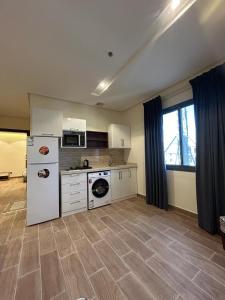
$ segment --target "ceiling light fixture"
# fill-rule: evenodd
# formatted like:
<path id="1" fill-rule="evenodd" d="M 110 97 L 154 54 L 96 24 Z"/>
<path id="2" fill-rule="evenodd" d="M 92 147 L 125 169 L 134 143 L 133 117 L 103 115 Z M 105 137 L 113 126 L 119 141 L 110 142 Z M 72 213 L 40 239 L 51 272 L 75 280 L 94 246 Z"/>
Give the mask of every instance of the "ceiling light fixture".
<path id="1" fill-rule="evenodd" d="M 173 10 L 177 9 L 177 8 L 180 4 L 181 0 L 172 0 L 171 5 L 171 6 Z"/>
<path id="2" fill-rule="evenodd" d="M 92 94 L 92 95 L 97 96 L 99 96 L 107 90 L 112 83 L 111 81 L 106 80 L 102 80 L 97 86 L 95 90 Z"/>

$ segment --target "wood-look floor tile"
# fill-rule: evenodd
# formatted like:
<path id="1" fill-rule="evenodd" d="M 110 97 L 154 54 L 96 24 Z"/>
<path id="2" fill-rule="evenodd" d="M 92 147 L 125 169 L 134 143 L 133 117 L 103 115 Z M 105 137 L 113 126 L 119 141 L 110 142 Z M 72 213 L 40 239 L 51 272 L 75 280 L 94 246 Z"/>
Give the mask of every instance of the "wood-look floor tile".
<path id="1" fill-rule="evenodd" d="M 127 254 L 130 250 L 126 244 L 114 233 L 111 230 L 107 229 L 107 230 L 102 232 L 101 234 L 103 237 L 110 245 L 116 253 L 120 256 Z"/>
<path id="2" fill-rule="evenodd" d="M 172 229 L 169 229 L 165 234 L 172 239 L 178 241 L 184 245 L 197 252 L 203 256 L 207 258 L 211 257 L 214 252 L 214 251 L 194 241 L 183 235 L 178 234 L 177 232 Z"/>
<path id="3" fill-rule="evenodd" d="M 161 279 L 162 279 L 172 288 L 177 291 L 177 293 L 184 297 L 184 299 L 203 300 L 208 300 L 210 299 L 209 295 L 204 292 L 195 285 L 194 286 L 193 282 L 186 278 L 186 277 L 176 270 L 163 260 L 158 257 L 159 256 L 155 256 L 150 259 L 148 263 L 152 270 L 156 272 Z"/>
<path id="4" fill-rule="evenodd" d="M 32 240 L 38 239 L 38 226 L 36 225 L 31 226 L 25 227 L 24 235 L 24 239 L 23 241 L 24 243 L 28 242 Z"/>
<path id="5" fill-rule="evenodd" d="M 151 236 L 144 231 L 142 229 L 135 225 L 129 222 L 126 222 L 122 224 L 122 226 L 134 235 L 140 240 L 143 242 L 145 242 L 151 239 Z"/>
<path id="6" fill-rule="evenodd" d="M 60 257 L 63 257 L 70 254 L 75 251 L 74 250 L 73 245 L 70 237 L 66 230 L 59 230 L 61 231 L 56 231 L 55 234 L 56 246 L 58 250 Z"/>
<path id="7" fill-rule="evenodd" d="M 51 227 L 51 221 L 47 221 L 49 222 L 45 222 L 38 224 L 38 226 L 40 231 L 43 230 L 44 230 Z"/>
<path id="8" fill-rule="evenodd" d="M 24 231 L 25 225 L 24 211 L 20 211 L 16 213 L 16 216 L 13 222 L 12 228 L 8 238 L 10 241 L 10 239 L 14 239 L 22 236 Z"/>
<path id="9" fill-rule="evenodd" d="M 78 243 L 76 244 L 77 250 L 78 252 L 85 269 L 88 275 L 90 275 L 97 271 L 101 268 L 103 267 L 103 265 L 99 259 L 93 248 L 86 238 L 82 238 L 84 239 L 80 239 Z"/>
<path id="10" fill-rule="evenodd" d="M 4 269 L 18 264 L 19 262 L 20 253 L 22 244 L 21 239 L 15 239 L 10 241 L 5 244 L 0 246 L 0 271 Z"/>
<path id="11" fill-rule="evenodd" d="M 168 227 L 166 228 L 170 227 L 177 232 L 181 234 L 183 234 L 189 230 L 184 226 L 183 226 L 174 220 L 168 217 L 167 218 L 165 214 L 164 216 L 153 216 L 152 218 L 157 220 L 157 222 L 159 222 L 166 226 Z"/>
<path id="12" fill-rule="evenodd" d="M 131 270 L 139 279 L 144 285 L 146 289 L 150 292 L 154 299 L 175 299 L 177 296 L 177 294 L 174 289 L 173 289 L 164 281 L 153 271 L 134 253 L 130 253 L 123 257 L 124 260 Z"/>
<path id="13" fill-rule="evenodd" d="M 119 237 L 135 252 L 140 255 L 143 259 L 147 259 L 151 257 L 154 253 L 154 252 L 149 249 L 146 245 L 129 233 L 125 231 L 123 231 L 119 233 Z"/>
<path id="14" fill-rule="evenodd" d="M 81 228 L 85 234 L 88 239 L 89 239 L 91 243 L 97 242 L 97 241 L 101 240 L 101 238 L 97 231 L 91 226 L 91 224 L 87 221 L 88 222 L 84 222 L 80 223 Z"/>
<path id="15" fill-rule="evenodd" d="M 51 221 L 53 229 L 54 232 L 59 231 L 66 229 L 65 225 L 62 218 L 57 218 L 59 219 L 56 219 L 52 221 Z"/>
<path id="16" fill-rule="evenodd" d="M 91 299 L 94 295 L 92 288 L 86 275 L 82 265 L 77 255 L 76 254 L 72 254 L 72 255 L 66 257 L 66 258 L 62 259 L 62 265 L 65 278 L 66 288 L 66 290 L 71 299 L 84 298 Z"/>
<path id="17" fill-rule="evenodd" d="M 129 272 L 129 271 L 122 261 L 119 257 L 105 241 L 100 241 L 94 245 L 94 247 L 99 255 L 100 258 L 101 256 L 101 259 L 114 279 L 117 280 Z"/>
<path id="18" fill-rule="evenodd" d="M 3 300 L 13 300 L 16 286 L 17 272 L 17 267 L 13 267 L 11 268 L 0 272 L 0 299 Z"/>
<path id="19" fill-rule="evenodd" d="M 116 233 L 117 233 L 123 230 L 123 228 L 115 222 L 108 216 L 105 216 L 100 219 L 110 228 L 110 229 Z"/>
<path id="20" fill-rule="evenodd" d="M 114 211 L 112 214 L 111 212 L 109 216 L 113 219 L 112 220 L 117 223 L 122 223 L 126 221 L 127 219 L 123 216 L 117 212 Z"/>
<path id="21" fill-rule="evenodd" d="M 222 246 L 221 242 L 213 241 L 213 240 L 202 236 L 202 235 L 192 231 L 189 231 L 184 235 L 191 239 L 197 242 L 206 247 L 207 247 L 213 251 L 220 253 L 225 256 L 225 252 Z"/>
<path id="22" fill-rule="evenodd" d="M 22 276 L 27 273 L 31 272 L 39 268 L 39 247 L 38 240 L 34 240 L 23 244 L 20 262 L 19 275 Z"/>
<path id="23" fill-rule="evenodd" d="M 157 240 L 156 239 L 152 239 L 146 244 L 150 249 L 166 261 L 171 265 L 175 267 L 178 270 L 185 275 L 190 279 L 191 279 L 198 273 L 199 269 L 197 267 L 185 260 L 174 252 L 168 248 L 163 244 Z"/>
<path id="24" fill-rule="evenodd" d="M 215 253 L 211 259 L 213 262 L 222 267 L 225 269 L 225 256 L 223 255 L 222 255 Z"/>
<path id="25" fill-rule="evenodd" d="M 0 244 L 4 244 L 6 241 L 10 231 L 11 225 L 13 221 L 14 217 L 13 215 L 2 215 L 0 219 Z"/>
<path id="26" fill-rule="evenodd" d="M 16 293 L 15 300 L 40 300 L 41 298 L 41 278 L 40 271 L 38 270 L 22 277 L 19 279 L 18 280 Z"/>
<path id="27" fill-rule="evenodd" d="M 129 300 L 138 300 L 136 299 L 145 300 L 149 300 L 154 299 L 145 288 L 132 274 L 128 274 L 128 275 L 121 279 L 118 283 L 118 284 L 125 295 Z"/>
<path id="28" fill-rule="evenodd" d="M 90 277 L 90 279 L 95 290 L 97 296 L 99 300 L 125 300 L 125 298 L 119 288 L 111 278 L 107 271 L 104 269 L 101 270 Z"/>
<path id="29" fill-rule="evenodd" d="M 48 300 L 53 297 L 59 294 L 65 290 L 65 285 L 63 275 L 58 257 L 56 251 L 52 251 L 54 252 L 51 252 L 41 256 L 41 267 L 42 289 L 42 299 L 44 300 Z"/>
<path id="30" fill-rule="evenodd" d="M 99 231 L 101 231 L 107 228 L 107 226 L 102 222 L 100 218 L 99 218 L 94 214 L 90 214 L 88 217 L 88 219 L 93 226 Z"/>
<path id="31" fill-rule="evenodd" d="M 51 227 L 50 227 L 43 229 L 39 231 L 40 249 L 40 254 L 42 255 L 53 251 L 56 250 L 55 240 L 54 239 L 53 232 Z"/>
<path id="32" fill-rule="evenodd" d="M 93 209 L 92 211 L 96 216 L 100 218 L 104 216 L 106 216 L 106 212 L 100 208 L 95 208 L 97 209 Z"/>
<path id="33" fill-rule="evenodd" d="M 63 221 L 67 224 L 72 222 L 76 222 L 75 215 L 73 214 L 74 215 L 70 215 L 63 217 Z"/>
<path id="34" fill-rule="evenodd" d="M 69 296 L 68 296 L 67 292 L 64 292 L 58 295 L 53 298 L 55 300 L 70 300 Z"/>
<path id="35" fill-rule="evenodd" d="M 74 215 L 75 219 L 80 223 L 87 222 L 87 218 L 85 214 L 83 213 L 78 213 Z"/>
<path id="36" fill-rule="evenodd" d="M 179 255 L 190 262 L 197 267 L 209 275 L 210 275 L 225 285 L 225 269 L 219 266 L 213 262 L 205 258 L 198 253 L 193 251 L 182 244 L 178 242 L 173 243 L 168 246 Z"/>
<path id="37" fill-rule="evenodd" d="M 75 221 L 71 222 L 68 222 L 66 225 L 68 231 L 72 240 L 75 241 L 81 239 L 83 237 L 83 233 L 80 228 L 79 224 Z"/>
<path id="38" fill-rule="evenodd" d="M 165 245 L 167 245 L 171 242 L 173 241 L 164 234 L 159 231 L 152 226 L 149 225 L 142 222 L 141 222 L 137 224 L 139 225 L 138 226 L 143 230 L 146 232 L 152 237 L 158 240 Z"/>
<path id="39" fill-rule="evenodd" d="M 221 299 L 219 300 L 225 299 L 225 286 L 221 284 L 210 276 L 203 272 L 201 272 L 195 277 L 194 281 L 199 287 L 205 291 L 215 299 Z"/>

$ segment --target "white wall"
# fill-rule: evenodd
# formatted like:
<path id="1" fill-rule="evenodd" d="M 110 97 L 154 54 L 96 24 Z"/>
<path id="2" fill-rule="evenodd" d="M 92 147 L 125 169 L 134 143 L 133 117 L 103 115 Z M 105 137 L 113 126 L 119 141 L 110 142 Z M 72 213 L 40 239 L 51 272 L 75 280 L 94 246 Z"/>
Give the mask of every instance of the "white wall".
<path id="1" fill-rule="evenodd" d="M 71 117 L 83 119 L 87 119 L 87 130 L 98 131 L 108 131 L 108 127 L 110 123 L 117 123 L 124 124 L 124 113 L 105 109 L 94 106 L 70 102 L 52 98 L 36 95 L 31 94 L 29 97 L 31 106 L 33 105 L 37 107 L 49 109 L 53 108 L 63 111 L 64 117 Z"/>
<path id="2" fill-rule="evenodd" d="M 12 172 L 11 178 L 12 177 L 22 176 L 22 174 L 25 169 L 26 147 L 26 134 L 22 133 L 16 133 L 0 132 L 0 172 Z"/>
<path id="3" fill-rule="evenodd" d="M 146 195 L 145 176 L 144 139 L 144 113 L 143 104 L 140 103 L 125 112 L 126 120 L 130 124 L 132 133 L 131 137 L 132 149 L 125 152 L 128 162 L 136 162 L 138 165 L 137 173 L 138 181 L 138 193 L 142 195 Z M 195 173 L 168 171 L 167 174 L 168 186 L 169 204 L 195 213 L 197 212 L 195 178 Z M 178 84 L 160 93 L 162 97 L 163 107 L 165 108 L 192 98 L 192 91 L 190 86 L 187 81 Z"/>

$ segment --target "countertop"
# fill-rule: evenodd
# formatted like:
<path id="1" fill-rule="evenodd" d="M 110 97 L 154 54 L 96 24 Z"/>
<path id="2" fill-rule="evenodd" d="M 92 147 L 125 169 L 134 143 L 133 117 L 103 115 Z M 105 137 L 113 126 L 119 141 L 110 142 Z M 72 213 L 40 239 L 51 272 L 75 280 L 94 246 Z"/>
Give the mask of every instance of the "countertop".
<path id="1" fill-rule="evenodd" d="M 103 171 L 108 170 L 126 169 L 127 168 L 137 168 L 137 164 L 135 163 L 129 163 L 127 164 L 118 165 L 104 166 L 94 167 L 91 169 L 73 170 L 62 170 L 60 171 L 61 175 L 67 175 L 74 174 L 87 173 Z"/>

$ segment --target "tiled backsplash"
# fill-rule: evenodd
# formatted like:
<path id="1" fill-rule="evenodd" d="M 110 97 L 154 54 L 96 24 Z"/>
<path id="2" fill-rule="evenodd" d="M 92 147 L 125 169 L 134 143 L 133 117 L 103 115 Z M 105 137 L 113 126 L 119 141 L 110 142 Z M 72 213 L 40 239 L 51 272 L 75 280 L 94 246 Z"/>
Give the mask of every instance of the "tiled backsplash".
<path id="1" fill-rule="evenodd" d="M 104 166 L 108 166 L 109 162 L 113 164 L 123 164 L 124 162 L 124 150 L 122 149 L 69 149 L 61 148 L 59 152 L 59 164 L 60 170 L 68 169 L 68 168 L 82 165 L 84 159 L 88 159 L 89 161 L 89 165 L 95 167 Z"/>

